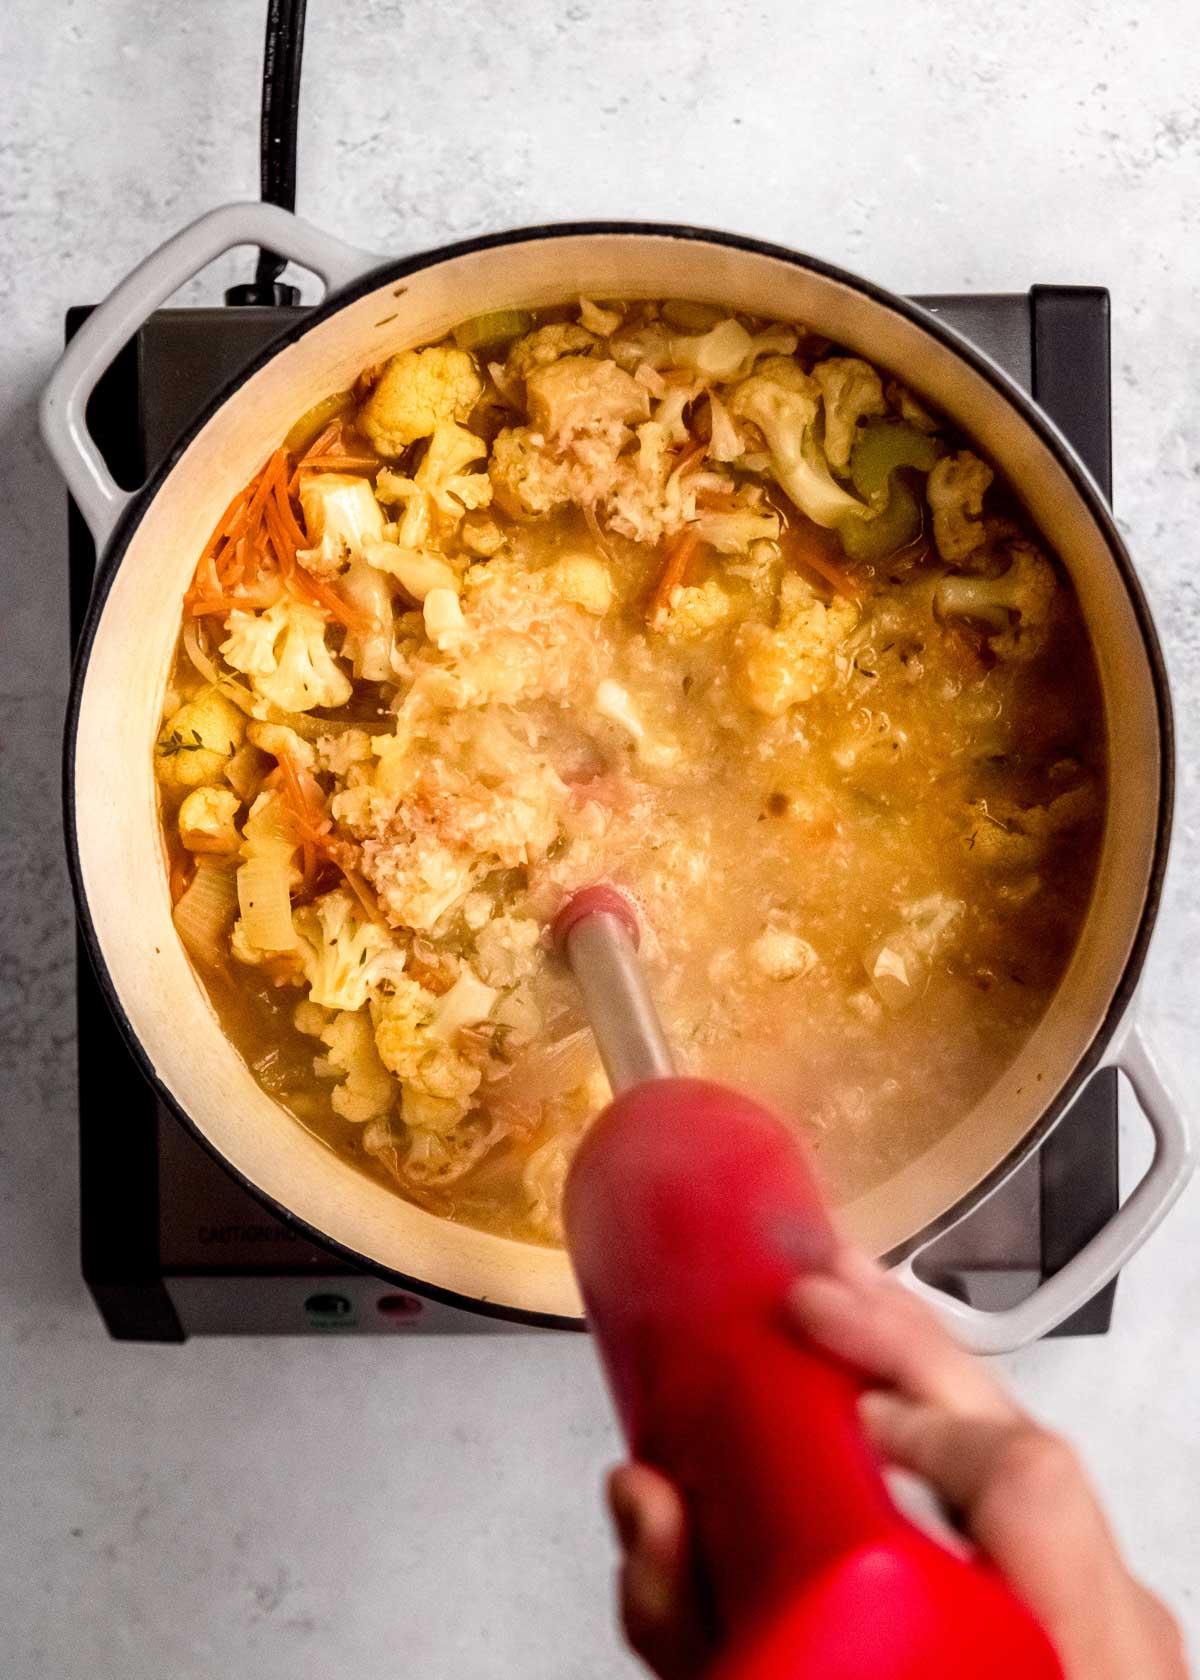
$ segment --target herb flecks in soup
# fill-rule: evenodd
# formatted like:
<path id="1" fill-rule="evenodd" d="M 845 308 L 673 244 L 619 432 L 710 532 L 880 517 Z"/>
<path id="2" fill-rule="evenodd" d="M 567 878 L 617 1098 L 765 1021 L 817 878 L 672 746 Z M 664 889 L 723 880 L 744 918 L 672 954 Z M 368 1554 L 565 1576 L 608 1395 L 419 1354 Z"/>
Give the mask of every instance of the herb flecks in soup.
<path id="1" fill-rule="evenodd" d="M 228 1032 L 263 1086 L 336 1150 L 436 1212 L 522 1237 L 556 1241 L 565 1165 L 608 1090 L 570 980 L 548 948 L 547 928 L 566 892 L 600 879 L 625 887 L 642 907 L 651 980 L 683 1067 L 745 1086 L 797 1120 L 839 1199 L 875 1184 L 951 1127 L 1009 1064 L 1045 1009 L 1071 952 L 1091 889 L 1105 799 L 1100 697 L 1075 595 L 989 467 L 900 386 L 801 329 L 725 315 L 701 305 L 585 304 L 533 318 L 515 310 L 469 323 L 445 343 L 402 352 L 305 416 L 229 507 L 196 568 L 156 753 L 177 926 Z"/>

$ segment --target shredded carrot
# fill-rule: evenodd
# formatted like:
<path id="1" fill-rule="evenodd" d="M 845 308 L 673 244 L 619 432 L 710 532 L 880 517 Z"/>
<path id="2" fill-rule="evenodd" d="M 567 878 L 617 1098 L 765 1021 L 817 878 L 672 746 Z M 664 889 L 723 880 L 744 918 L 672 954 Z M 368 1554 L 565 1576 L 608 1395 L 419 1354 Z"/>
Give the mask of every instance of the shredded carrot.
<path id="1" fill-rule="evenodd" d="M 369 917 L 382 926 L 388 926 L 377 899 L 359 870 L 344 861 L 346 847 L 336 836 L 321 790 L 313 774 L 298 765 L 285 753 L 278 758 L 278 769 L 265 779 L 263 786 L 276 788 L 282 797 L 301 851 L 302 878 L 296 896 L 303 898 L 312 895 L 325 868 L 330 865 L 339 872 Z"/>
<path id="2" fill-rule="evenodd" d="M 956 663 L 969 680 L 974 680 L 986 674 L 996 662 L 984 638 L 973 633 L 963 625 L 946 629 L 943 638 L 943 646 L 950 659 Z"/>
<path id="3" fill-rule="evenodd" d="M 187 602 L 188 610 L 192 616 L 205 616 L 216 615 L 224 617 L 235 610 L 245 611 L 253 607 L 256 603 L 245 595 L 236 596 L 213 593 L 194 597 Z"/>
<path id="4" fill-rule="evenodd" d="M 327 424 L 310 443 L 301 455 L 299 464 L 306 464 L 311 458 L 337 452 L 342 439 L 342 421 L 340 415 Z"/>
<path id="5" fill-rule="evenodd" d="M 801 564 L 810 568 L 837 593 L 852 601 L 861 601 L 863 594 L 863 590 L 860 584 L 826 555 L 816 551 L 806 551 L 801 560 Z"/>
<path id="6" fill-rule="evenodd" d="M 356 447 L 352 448 L 345 434 L 345 416 L 339 416 L 329 423 L 312 441 L 297 459 L 288 484 L 289 495 L 296 495 L 301 473 L 308 471 L 334 471 L 374 473 L 382 464 L 380 458 L 363 450 L 361 438 L 355 440 Z"/>
<path id="7" fill-rule="evenodd" d="M 280 789 L 296 828 L 314 844 L 324 845 L 332 824 L 323 804 L 323 797 L 319 787 L 311 773 L 301 767 L 287 754 L 279 755 Z"/>
<path id="8" fill-rule="evenodd" d="M 304 459 L 297 468 L 297 475 L 303 471 L 338 471 L 348 473 L 375 473 L 382 465 L 380 458 L 363 455 L 339 455 L 331 454 Z"/>
<path id="9" fill-rule="evenodd" d="M 783 553 L 803 569 L 813 573 L 837 594 L 853 602 L 860 602 L 865 594 L 862 584 L 834 559 L 830 551 L 831 538 L 817 527 L 790 524 L 783 534 Z"/>
<path id="10" fill-rule="evenodd" d="M 648 621 L 652 623 L 669 608 L 674 590 L 683 584 L 700 541 L 699 536 L 693 525 L 687 525 L 672 541 L 667 548 L 663 567 L 650 599 Z"/>
<path id="11" fill-rule="evenodd" d="M 332 823 L 324 808 L 323 797 L 317 783 L 310 773 L 299 766 L 286 753 L 279 756 L 278 771 L 266 779 L 277 786 L 301 852 L 301 879 L 298 896 L 308 896 L 315 888 L 324 865 L 332 860 L 330 851 Z"/>
<path id="12" fill-rule="evenodd" d="M 359 871 L 340 862 L 338 858 L 334 856 L 333 861 L 341 872 L 349 888 L 355 895 L 370 918 L 385 929 L 388 924 L 375 895 L 368 883 Z"/>
<path id="13" fill-rule="evenodd" d="M 364 615 L 344 601 L 335 589 L 304 567 L 297 554 L 307 540 L 293 504 L 294 474 L 289 453 L 281 447 L 273 453 L 255 481 L 229 503 L 206 546 L 184 601 L 192 615 L 226 614 L 235 608 L 253 608 L 277 600 L 280 586 L 327 618 L 353 629 L 364 627 Z M 341 435 L 341 421 L 327 427 L 319 440 L 322 450 L 334 447 Z M 270 581 L 278 580 L 273 594 Z"/>
<path id="14" fill-rule="evenodd" d="M 675 480 L 680 478 L 703 457 L 706 451 L 706 446 L 702 443 L 694 443 L 689 447 L 685 447 L 680 457 L 672 469 L 669 478 Z"/>

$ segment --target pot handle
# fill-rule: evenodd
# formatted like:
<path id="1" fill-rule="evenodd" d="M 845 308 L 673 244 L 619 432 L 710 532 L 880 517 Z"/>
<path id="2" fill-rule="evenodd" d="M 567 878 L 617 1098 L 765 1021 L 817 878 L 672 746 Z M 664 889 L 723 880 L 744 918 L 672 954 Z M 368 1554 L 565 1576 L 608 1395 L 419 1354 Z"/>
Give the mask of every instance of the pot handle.
<path id="1" fill-rule="evenodd" d="M 337 289 L 389 260 L 347 244 L 277 206 L 256 202 L 229 204 L 206 213 L 163 244 L 123 279 L 91 313 L 58 362 L 44 391 L 40 408 L 41 433 L 92 533 L 98 552 L 102 550 L 131 494 L 117 486 L 87 428 L 86 405 L 98 379 L 148 316 L 213 259 L 238 245 L 255 245 L 275 251 L 323 278 L 328 291 Z"/>
<path id="2" fill-rule="evenodd" d="M 903 1260 L 894 1275 L 932 1304 L 961 1342 L 974 1352 L 984 1354 L 1008 1353 L 1034 1342 L 1063 1321 L 1112 1280 L 1155 1229 L 1184 1189 L 1194 1164 L 1192 1141 L 1187 1123 L 1137 1023 L 1128 1025 L 1100 1065 L 1116 1067 L 1127 1076 L 1141 1109 L 1154 1134 L 1155 1152 L 1148 1171 L 1105 1227 L 1060 1270 L 1015 1307 L 1001 1311 L 982 1311 L 924 1282 L 914 1273 L 913 1262 L 921 1250 Z"/>

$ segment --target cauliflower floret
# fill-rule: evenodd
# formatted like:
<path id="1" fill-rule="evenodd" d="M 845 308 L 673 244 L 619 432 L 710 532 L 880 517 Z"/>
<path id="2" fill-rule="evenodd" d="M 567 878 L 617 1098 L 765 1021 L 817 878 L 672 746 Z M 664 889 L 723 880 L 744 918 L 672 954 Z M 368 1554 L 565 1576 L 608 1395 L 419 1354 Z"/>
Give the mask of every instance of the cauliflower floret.
<path id="1" fill-rule="evenodd" d="M 830 686 L 838 673 L 837 654 L 857 623 L 857 607 L 839 597 L 826 607 L 800 577 L 790 573 L 781 581 L 778 623 L 773 630 L 755 622 L 741 626 L 735 646 L 739 657 L 741 685 L 745 699 L 753 709 L 776 718 L 795 705 L 803 703 Z"/>
<path id="2" fill-rule="evenodd" d="M 939 554 L 947 563 L 961 562 L 975 552 L 986 541 L 987 531 L 982 519 L 983 499 L 995 476 L 990 467 L 971 452 L 965 450 L 940 459 L 930 471 L 926 483 L 926 495 L 932 515 L 934 540 Z"/>
<path id="3" fill-rule="evenodd" d="M 384 517 L 369 480 L 363 477 L 331 472 L 302 474 L 299 492 L 307 537 L 312 547 L 299 551 L 298 558 L 308 570 L 322 576 L 335 576 L 354 556 L 361 556 L 367 542 L 383 540 Z"/>
<path id="4" fill-rule="evenodd" d="M 210 688 L 176 710 L 162 727 L 155 747 L 155 766 L 159 782 L 167 789 L 191 789 L 216 782 L 222 777 L 226 764 L 244 740 L 246 725 L 242 712 L 214 688 Z"/>
<path id="5" fill-rule="evenodd" d="M 616 599 L 611 575 L 601 561 L 590 555 L 571 554 L 562 557 L 553 563 L 544 574 L 548 585 L 560 598 L 595 616 L 601 617 L 608 613 Z"/>
<path id="6" fill-rule="evenodd" d="M 204 786 L 192 790 L 183 799 L 178 816 L 178 830 L 183 847 L 194 853 L 232 853 L 239 849 L 242 840 L 234 821 L 241 804 L 240 798 L 233 790 Z"/>
<path id="7" fill-rule="evenodd" d="M 829 464 L 842 476 L 848 475 L 851 452 L 859 423 L 868 417 L 886 414 L 887 407 L 879 374 L 866 362 L 856 357 L 836 357 L 817 363 L 813 369 L 813 376 L 822 393 L 824 410 L 824 451 Z"/>
<path id="8" fill-rule="evenodd" d="M 710 580 L 700 585 L 683 585 L 673 590 L 665 611 L 655 617 L 650 627 L 674 641 L 697 639 L 709 634 L 730 619 L 733 605 L 731 598 L 716 581 Z"/>
<path id="9" fill-rule="evenodd" d="M 818 960 L 814 948 L 802 938 L 781 928 L 767 927 L 749 946 L 750 959 L 756 969 L 767 978 L 784 981 L 802 977 L 814 968 Z"/>
<path id="10" fill-rule="evenodd" d="M 493 918 L 478 934 L 475 960 L 479 973 L 487 984 L 500 988 L 514 986 L 527 979 L 537 970 L 543 960 L 542 931 L 538 922 L 531 918 L 512 914 L 505 914 Z"/>
<path id="11" fill-rule="evenodd" d="M 912 394 L 908 389 L 893 379 L 887 384 L 885 392 L 889 404 L 909 425 L 926 434 L 934 434 L 940 430 L 940 423 Z"/>
<path id="12" fill-rule="evenodd" d="M 752 355 L 753 341 L 750 334 L 736 319 L 729 317 L 716 323 L 707 331 L 694 335 L 674 334 L 670 340 L 670 358 L 673 365 L 692 369 L 704 377 L 719 381 L 727 381 L 736 378 Z M 796 342 L 794 333 L 787 351 L 794 350 Z"/>
<path id="13" fill-rule="evenodd" d="M 901 925 L 885 938 L 871 946 L 863 956 L 864 967 L 878 997 L 887 1009 L 897 1013 L 911 1006 L 922 995 L 929 980 L 933 961 L 953 938 L 965 914 L 966 904 L 940 892 L 900 906 Z"/>
<path id="14" fill-rule="evenodd" d="M 974 575 L 948 575 L 939 581 L 934 597 L 934 610 L 941 619 L 966 618 L 983 626 L 993 652 L 1000 658 L 1022 663 L 1037 656 L 1045 644 L 1051 607 L 1058 587 L 1052 566 L 1032 545 L 1020 540 L 1009 542 L 1010 565 L 997 578 Z"/>
<path id="15" fill-rule="evenodd" d="M 425 630 L 428 637 L 441 651 L 450 651 L 462 642 L 467 627 L 456 589 L 452 588 L 438 587 L 430 590 L 424 598 L 422 611 Z"/>
<path id="16" fill-rule="evenodd" d="M 649 397 L 645 389 L 612 361 L 569 356 L 537 369 L 527 379 L 528 408 L 533 425 L 544 434 L 552 437 L 561 449 L 590 434 L 622 441 L 630 424 L 649 419 Z"/>
<path id="17" fill-rule="evenodd" d="M 412 1122 L 409 1129 L 409 1147 L 400 1171 L 403 1178 L 422 1185 L 445 1186 L 457 1181 L 479 1163 L 504 1135 L 503 1128 L 489 1123 L 482 1115 L 469 1115 L 448 1130 L 439 1130 Z M 409 1112 L 423 1112 L 434 1100 L 425 1098 L 422 1104 L 410 1098 Z"/>
<path id="18" fill-rule="evenodd" d="M 637 758 L 648 768 L 668 769 L 677 764 L 682 756 L 681 748 L 675 744 L 650 735 L 635 707 L 632 698 L 624 687 L 613 679 L 607 678 L 598 684 L 592 702 L 598 712 L 627 732 L 632 739 Z"/>
<path id="19" fill-rule="evenodd" d="M 406 592 L 415 602 L 422 603 L 431 590 L 440 588 L 458 592 L 459 576 L 445 558 L 433 551 L 405 548 L 393 543 L 380 543 L 371 550 L 369 558 L 373 567 L 396 578 Z"/>
<path id="20" fill-rule="evenodd" d="M 352 682 L 336 663 L 325 643 L 326 620 L 314 609 L 287 596 L 259 615 L 234 609 L 227 620 L 228 639 L 221 644 L 220 652 L 231 667 L 249 676 L 256 694 L 284 711 L 303 712 L 315 707 L 334 708 L 345 704 L 352 695 Z"/>
<path id="21" fill-rule="evenodd" d="M 338 1079 L 331 1095 L 331 1104 L 335 1112 L 353 1124 L 365 1124 L 380 1119 L 392 1109 L 397 1094 L 396 1085 L 379 1057 L 369 1011 L 364 1007 L 356 1011 L 341 1011 L 318 1027 L 316 1034 L 328 1048 L 328 1055 L 315 1064 L 317 1074 Z"/>
<path id="22" fill-rule="evenodd" d="M 397 534 L 401 548 L 417 549 L 427 545 L 438 525 L 456 527 L 467 510 L 476 510 L 491 504 L 494 484 L 484 472 L 467 472 L 468 465 L 487 454 L 487 444 L 473 433 L 449 421 L 435 427 L 428 449 L 412 478 L 382 468 L 376 480 L 376 494 L 385 503 L 403 503 L 404 509 Z M 372 564 L 381 564 L 378 548 L 371 549 Z"/>
<path id="23" fill-rule="evenodd" d="M 357 619 L 345 632 L 340 655 L 351 662 L 355 676 L 369 682 L 389 681 L 393 677 L 392 659 L 395 637 L 392 591 L 386 579 L 368 556 L 356 555 L 340 580 L 341 594 L 357 614 Z M 392 545 L 377 543 L 371 546 L 374 553 Z"/>
<path id="24" fill-rule="evenodd" d="M 325 1009 L 306 998 L 296 1004 L 292 1018 L 295 1029 L 306 1036 L 319 1037 L 325 1028 L 334 1017 L 334 1012 Z"/>
<path id="25" fill-rule="evenodd" d="M 610 455 L 607 459 L 598 451 L 594 460 L 594 472 L 582 488 L 603 505 L 606 522 L 611 530 L 645 545 L 655 545 L 696 517 L 696 496 L 702 490 L 729 492 L 731 485 L 727 477 L 705 466 L 691 446 L 691 437 L 681 417 L 692 391 L 686 388 L 673 388 L 655 410 L 654 417 L 637 428 L 638 449 Z"/>
<path id="26" fill-rule="evenodd" d="M 675 365 L 693 369 L 704 378 L 719 381 L 732 380 L 748 372 L 758 357 L 772 355 L 790 356 L 796 348 L 798 340 L 795 330 L 776 324 L 753 336 L 733 317 L 719 321 L 707 331 L 696 335 L 672 335 L 670 342 L 670 359 Z"/>
<path id="27" fill-rule="evenodd" d="M 463 845 L 452 845 L 424 835 L 418 840 L 409 835 L 396 836 L 387 830 L 381 835 L 369 834 L 363 845 L 363 870 L 378 893 L 389 919 L 396 925 L 419 931 L 428 930 L 475 888 L 481 871 L 481 861 Z"/>
<path id="28" fill-rule="evenodd" d="M 592 348 L 597 343 L 595 335 L 584 326 L 566 322 L 557 322 L 540 327 L 517 341 L 510 350 L 504 368 L 505 385 L 518 386 L 534 371 L 569 355 L 578 355 Z"/>
<path id="29" fill-rule="evenodd" d="M 488 455 L 487 444 L 483 439 L 461 426 L 445 422 L 435 429 L 427 451 L 415 475 L 415 483 L 429 494 L 440 513 L 457 521 L 465 511 L 473 511 L 490 505 L 493 486 L 485 472 L 468 472 L 469 465 Z"/>
<path id="30" fill-rule="evenodd" d="M 556 1133 L 530 1153 L 523 1168 L 522 1183 L 528 1202 L 528 1215 L 531 1225 L 544 1237 L 561 1241 L 563 1235 L 561 1212 L 566 1177 L 581 1136 L 578 1132 Z"/>
<path id="31" fill-rule="evenodd" d="M 465 516 L 459 531 L 459 537 L 462 544 L 471 554 L 479 558 L 489 558 L 497 553 L 504 545 L 506 538 L 495 520 L 482 511 L 476 511 Z"/>
<path id="32" fill-rule="evenodd" d="M 1037 865 L 1053 840 L 1092 819 L 1096 814 L 1099 802 L 1095 785 L 1089 780 L 1065 791 L 1044 805 L 1019 806 L 1011 801 L 977 800 L 968 805 L 965 844 L 973 860 L 986 867 L 1006 871 L 1024 871 Z"/>
<path id="33" fill-rule="evenodd" d="M 361 413 L 360 425 L 376 449 L 383 455 L 398 456 L 413 441 L 430 436 L 441 422 L 465 420 L 483 393 L 483 384 L 471 354 L 455 347 L 437 346 L 403 352 L 391 358 Z"/>
<path id="34" fill-rule="evenodd" d="M 761 431 L 770 455 L 773 476 L 796 506 L 819 526 L 835 527 L 849 514 L 863 512 L 863 503 L 835 482 L 815 433 L 821 408 L 822 388 L 791 359 L 771 356 L 761 369 L 735 388 L 728 404 L 733 418 L 751 421 Z"/>
<path id="35" fill-rule="evenodd" d="M 353 767 L 367 762 L 375 755 L 371 737 L 364 729 L 354 727 L 334 733 L 318 736 L 315 745 L 316 758 L 321 768 L 340 778 L 345 778 Z"/>
<path id="36" fill-rule="evenodd" d="M 742 555 L 748 553 L 753 543 L 760 541 L 776 541 L 781 533 L 779 515 L 768 507 L 741 506 L 724 512 L 708 512 L 700 514 L 694 523 L 695 529 L 702 540 L 725 555 Z"/>
<path id="37" fill-rule="evenodd" d="M 528 427 L 504 428 L 493 441 L 489 469 L 496 502 L 511 518 L 532 519 L 546 514 L 572 500 L 567 464 L 549 453 L 541 436 Z"/>
<path id="38" fill-rule="evenodd" d="M 744 556 L 724 567 L 725 574 L 745 581 L 756 596 L 773 601 L 778 591 L 783 559 L 778 542 L 766 540 L 753 541 Z"/>
<path id="39" fill-rule="evenodd" d="M 302 966 L 312 1001 L 331 1010 L 359 1010 L 379 985 L 397 983 L 406 962 L 405 952 L 388 931 L 366 917 L 362 907 L 349 891 L 340 887 L 293 912 L 293 927 L 299 943 Z"/>
<path id="40" fill-rule="evenodd" d="M 408 1127 L 428 1131 L 443 1137 L 463 1120 L 471 1108 L 471 1100 L 481 1083 L 482 1073 L 473 1064 L 449 1049 L 439 1048 L 429 1052 L 423 1060 L 418 1074 L 403 1085 L 401 1096 L 401 1116 Z"/>
<path id="41" fill-rule="evenodd" d="M 381 1061 L 402 1082 L 401 1115 L 407 1125 L 445 1135 L 466 1115 L 481 1080 L 481 1071 L 447 1044 L 434 1030 L 439 1000 L 410 977 L 402 977 L 391 994 L 373 1000 L 371 1010 L 377 1050 Z"/>
<path id="42" fill-rule="evenodd" d="M 378 1053 L 387 1068 L 402 1082 L 415 1077 L 422 1058 L 430 1048 L 428 1030 L 437 1006 L 438 998 L 407 974 L 396 979 L 390 991 L 371 1000 L 371 1014 Z"/>
<path id="43" fill-rule="evenodd" d="M 745 453 L 745 441 L 732 419 L 726 406 L 715 393 L 710 391 L 708 397 L 710 420 L 710 434 L 707 453 L 712 460 L 724 463 L 735 461 Z"/>
<path id="44" fill-rule="evenodd" d="M 606 307 L 589 298 L 581 297 L 579 301 L 580 324 L 589 331 L 603 338 L 609 337 L 620 328 L 624 317 L 624 307 L 621 303 L 612 304 Z"/>

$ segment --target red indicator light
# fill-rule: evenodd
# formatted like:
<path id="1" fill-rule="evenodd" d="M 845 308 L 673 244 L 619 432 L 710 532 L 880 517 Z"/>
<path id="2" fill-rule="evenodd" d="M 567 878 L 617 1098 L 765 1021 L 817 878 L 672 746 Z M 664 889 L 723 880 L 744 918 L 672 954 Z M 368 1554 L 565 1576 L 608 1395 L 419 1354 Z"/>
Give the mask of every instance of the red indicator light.
<path id="1" fill-rule="evenodd" d="M 380 1297 L 377 1302 L 377 1310 L 386 1317 L 397 1323 L 410 1322 L 418 1318 L 423 1311 L 424 1303 L 419 1299 L 411 1295 L 397 1292 Z"/>

